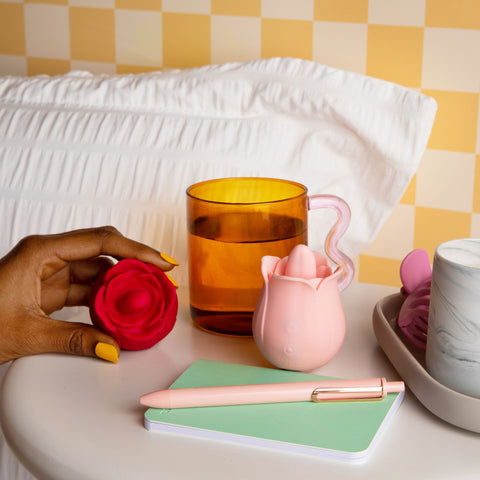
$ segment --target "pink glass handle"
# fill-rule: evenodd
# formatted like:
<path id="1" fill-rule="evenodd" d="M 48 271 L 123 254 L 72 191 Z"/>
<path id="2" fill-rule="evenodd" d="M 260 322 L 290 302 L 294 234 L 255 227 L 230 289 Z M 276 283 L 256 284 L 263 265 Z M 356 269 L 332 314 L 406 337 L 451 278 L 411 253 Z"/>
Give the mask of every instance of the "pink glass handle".
<path id="1" fill-rule="evenodd" d="M 337 246 L 338 242 L 349 226 L 351 215 L 350 209 L 347 203 L 339 197 L 331 195 L 312 195 L 308 197 L 308 209 L 311 210 L 319 208 L 333 208 L 337 213 L 337 220 L 329 232 L 325 241 L 325 251 L 329 258 L 338 265 L 342 269 L 343 273 L 338 282 L 339 291 L 344 290 L 352 281 L 354 274 L 354 266 L 352 260 L 345 254 L 339 250 Z"/>

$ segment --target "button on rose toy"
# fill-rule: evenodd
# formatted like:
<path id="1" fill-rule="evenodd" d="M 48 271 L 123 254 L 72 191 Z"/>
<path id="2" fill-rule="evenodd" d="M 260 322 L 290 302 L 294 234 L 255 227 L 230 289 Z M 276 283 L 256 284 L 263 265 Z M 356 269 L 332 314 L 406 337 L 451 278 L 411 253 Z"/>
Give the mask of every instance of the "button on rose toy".
<path id="1" fill-rule="evenodd" d="M 178 300 L 175 287 L 163 271 L 154 265 L 128 258 L 120 261 L 97 280 L 92 289 L 90 305 L 90 314 L 93 324 L 114 338 L 119 344 L 120 348 L 128 350 L 140 350 L 150 348 L 170 333 L 175 323 L 178 309 Z"/>

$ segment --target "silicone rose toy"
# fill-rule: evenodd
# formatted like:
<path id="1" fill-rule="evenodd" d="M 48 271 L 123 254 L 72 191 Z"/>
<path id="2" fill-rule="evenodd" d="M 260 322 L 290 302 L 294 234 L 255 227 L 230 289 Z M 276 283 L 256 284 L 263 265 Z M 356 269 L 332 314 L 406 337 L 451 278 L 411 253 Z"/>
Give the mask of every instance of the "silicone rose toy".
<path id="1" fill-rule="evenodd" d="M 175 323 L 178 309 L 178 301 L 175 287 L 162 270 L 155 266 L 133 259 L 124 259 L 108 270 L 93 286 L 90 304 L 90 314 L 93 324 L 114 338 L 119 344 L 120 348 L 128 350 L 140 350 L 150 348 L 170 333 Z"/>
<path id="2" fill-rule="evenodd" d="M 319 253 L 311 251 L 306 245 L 296 245 L 288 256 L 282 259 L 271 256 L 262 257 L 261 270 L 265 282 L 253 318 L 253 331 L 254 339 L 260 351 L 269 362 L 282 369 L 308 371 L 321 367 L 333 358 L 342 345 L 345 334 L 345 317 L 339 294 L 340 290 L 339 280 L 344 276 L 347 280 L 341 284 L 345 289 L 352 276 L 339 267 L 333 272 L 325 257 Z"/>

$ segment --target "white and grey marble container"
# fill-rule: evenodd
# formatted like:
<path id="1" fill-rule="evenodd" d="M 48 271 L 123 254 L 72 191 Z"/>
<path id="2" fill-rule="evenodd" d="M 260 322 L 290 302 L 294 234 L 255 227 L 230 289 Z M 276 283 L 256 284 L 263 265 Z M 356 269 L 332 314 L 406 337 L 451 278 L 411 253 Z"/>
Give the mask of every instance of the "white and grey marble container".
<path id="1" fill-rule="evenodd" d="M 427 369 L 431 376 L 444 385 L 458 392 L 475 397 L 480 397 L 480 239 L 457 239 L 440 244 L 435 251 L 432 278 L 426 354 Z"/>

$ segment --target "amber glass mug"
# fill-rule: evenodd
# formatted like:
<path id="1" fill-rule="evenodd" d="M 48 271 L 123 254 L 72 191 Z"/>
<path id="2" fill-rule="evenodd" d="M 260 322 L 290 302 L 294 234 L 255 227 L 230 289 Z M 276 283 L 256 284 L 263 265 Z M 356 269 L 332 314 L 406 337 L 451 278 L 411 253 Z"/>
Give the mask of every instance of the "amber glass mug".
<path id="1" fill-rule="evenodd" d="M 327 255 L 340 265 L 348 264 L 348 271 L 353 272 L 352 261 L 337 249 L 336 244 L 348 226 L 350 219 L 350 208 L 341 198 L 330 195 L 319 195 L 307 196 L 307 187 L 296 182 L 272 178 L 250 177 L 211 179 L 192 185 L 187 190 L 187 215 L 189 262 L 190 310 L 193 321 L 202 329 L 220 334 L 252 336 L 252 318 L 263 284 L 261 272 L 261 260 L 264 255 L 286 257 L 296 244 L 307 244 L 308 209 L 325 207 L 337 210 L 338 219 L 327 238 L 325 248 Z"/>

